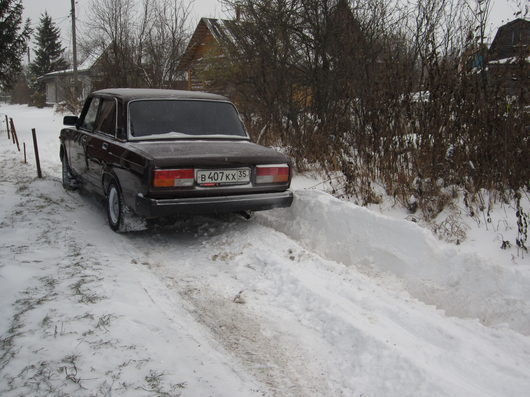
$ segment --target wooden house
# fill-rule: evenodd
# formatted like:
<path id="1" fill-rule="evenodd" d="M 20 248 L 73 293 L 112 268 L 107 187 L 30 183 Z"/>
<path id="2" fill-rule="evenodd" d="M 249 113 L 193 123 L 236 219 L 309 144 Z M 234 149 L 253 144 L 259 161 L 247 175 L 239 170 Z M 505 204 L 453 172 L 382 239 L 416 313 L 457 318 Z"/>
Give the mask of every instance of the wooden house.
<path id="1" fill-rule="evenodd" d="M 518 18 L 500 27 L 497 32 L 488 52 L 487 59 L 488 72 L 490 76 L 500 82 L 502 87 L 508 95 L 523 95 L 528 102 L 530 98 L 530 21 Z"/>
<path id="2" fill-rule="evenodd" d="M 53 105 L 65 101 L 68 95 L 68 91 L 73 85 L 73 77 L 74 73 L 73 69 L 66 69 L 48 73 L 38 78 L 38 81 L 44 83 L 46 87 L 46 105 Z M 98 70 L 100 54 L 87 57 L 78 67 L 78 78 L 80 89 L 79 94 L 81 98 L 84 98 L 97 87 L 97 82 L 100 75 Z"/>
<path id="3" fill-rule="evenodd" d="M 505 59 L 522 55 L 528 55 L 528 50 L 530 43 L 530 21 L 518 18 L 500 27 L 497 32 L 489 50 L 488 56 L 489 60 L 496 60 Z"/>
<path id="4" fill-rule="evenodd" d="M 184 74 L 187 90 L 205 90 L 204 71 L 211 66 L 211 62 L 213 58 L 221 58 L 225 56 L 222 49 L 222 43 L 230 41 L 234 32 L 237 21 L 207 18 L 201 18 L 177 67 L 177 72 Z"/>
<path id="5" fill-rule="evenodd" d="M 240 10 L 236 8 L 236 20 L 227 20 L 207 18 L 201 18 L 177 67 L 177 73 L 184 76 L 187 90 L 203 90 L 218 91 L 218 87 L 208 86 L 207 71 L 214 66 L 215 61 L 221 61 L 228 55 L 223 52 L 223 47 L 227 45 L 238 46 L 241 42 L 241 28 L 244 21 L 239 20 Z M 360 26 L 354 17 L 348 2 L 344 0 L 338 0 L 331 17 L 331 25 L 335 26 L 333 34 L 337 37 L 336 44 L 330 48 L 328 56 L 332 59 L 331 63 L 339 63 L 345 52 L 351 57 L 355 52 L 355 48 L 350 46 L 357 44 L 361 38 Z M 229 95 L 230 85 L 227 81 L 226 87 L 221 88 L 221 94 Z M 344 43 L 348 43 L 350 47 L 345 48 Z M 303 92 L 308 91 L 303 88 Z"/>

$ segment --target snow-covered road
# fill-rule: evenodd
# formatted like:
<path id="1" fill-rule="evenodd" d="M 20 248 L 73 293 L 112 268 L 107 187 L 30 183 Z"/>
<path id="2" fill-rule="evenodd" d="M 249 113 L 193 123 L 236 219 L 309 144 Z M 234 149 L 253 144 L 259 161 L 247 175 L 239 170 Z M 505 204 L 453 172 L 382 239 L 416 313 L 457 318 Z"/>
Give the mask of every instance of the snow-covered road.
<path id="1" fill-rule="evenodd" d="M 36 180 L 34 166 L 21 164 L 21 156 L 0 131 L 0 360 L 0 396 L 36 395 L 315 396 L 525 396 L 530 388 L 530 264 L 527 258 L 501 264 L 436 241 L 431 234 L 411 222 L 392 219 L 314 191 L 297 191 L 293 208 L 257 214 L 250 222 L 236 216 L 190 218 L 141 233 L 116 234 L 107 227 L 103 206 L 93 197 L 61 189 L 57 134 L 61 117 L 46 110 L 0 105 L 0 113 L 8 113 L 20 126 L 19 136 L 29 142 L 29 128 L 38 127 L 45 179 Z"/>

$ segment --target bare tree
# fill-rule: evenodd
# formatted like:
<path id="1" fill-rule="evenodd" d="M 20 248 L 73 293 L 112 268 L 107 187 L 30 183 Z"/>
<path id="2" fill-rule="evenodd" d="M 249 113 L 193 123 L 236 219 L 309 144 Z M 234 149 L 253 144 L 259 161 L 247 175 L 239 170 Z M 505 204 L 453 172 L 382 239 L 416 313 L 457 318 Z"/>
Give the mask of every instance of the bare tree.
<path id="1" fill-rule="evenodd" d="M 238 102 L 246 118 L 247 124 L 256 137 L 273 140 L 281 135 L 287 141 L 289 136 L 295 135 L 292 130 L 299 130 L 297 118 L 303 106 L 302 95 L 297 100 L 297 86 L 301 87 L 301 70 L 298 66 L 299 55 L 295 49 L 293 37 L 297 24 L 296 18 L 299 1 L 274 0 L 273 1 L 227 1 L 226 4 L 237 9 L 241 17 L 241 21 L 227 22 L 224 27 L 229 31 L 223 44 L 224 52 L 229 56 L 219 58 L 218 54 L 212 54 L 211 65 L 204 73 L 204 79 L 208 82 L 211 89 L 218 91 L 229 91 Z M 298 95 L 304 92 L 300 89 Z"/>
<path id="2" fill-rule="evenodd" d="M 516 18 L 527 18 L 530 14 L 530 5 L 527 0 L 511 0 L 508 2 L 512 4 L 512 8 L 514 11 L 513 16 Z"/>
<path id="3" fill-rule="evenodd" d="M 176 73 L 176 68 L 181 57 L 186 47 L 189 37 L 188 27 L 191 7 L 193 3 L 189 2 L 185 3 L 179 0 L 158 0 L 151 5 L 149 22 L 146 31 L 144 47 L 144 52 L 145 56 L 144 63 L 140 65 L 146 85 L 150 87 L 165 88 L 174 88 L 179 76 Z"/>
<path id="4" fill-rule="evenodd" d="M 122 87 L 138 85 L 138 76 L 135 69 L 135 64 L 141 56 L 139 52 L 143 38 L 138 36 L 138 25 L 145 24 L 145 13 L 142 21 L 138 22 L 140 16 L 137 11 L 134 0 L 93 0 L 90 6 L 90 15 L 88 25 L 88 34 L 89 44 L 83 45 L 92 47 L 94 52 L 99 55 L 104 85 Z"/>
<path id="5" fill-rule="evenodd" d="M 189 35 L 187 28 L 190 8 L 191 4 L 176 0 L 143 0 L 138 7 L 137 0 L 92 0 L 90 8 L 89 36 L 82 47 L 102 55 L 99 60 L 102 73 L 101 86 L 128 87 L 165 87 L 172 86 L 177 78 L 175 68 Z"/>
<path id="6" fill-rule="evenodd" d="M 515 102 L 504 94 L 486 66 L 486 30 L 491 0 L 419 0 L 389 2 L 381 0 L 226 0 L 225 4 L 239 10 L 240 22 L 225 23 L 232 30 L 225 48 L 226 58 L 216 57 L 207 79 L 213 86 L 229 86 L 254 134 L 270 143 L 285 145 L 301 169 L 306 163 L 318 164 L 325 170 L 342 172 L 345 181 L 339 194 L 356 197 L 362 204 L 378 200 L 371 186 L 375 181 L 394 197 L 412 210 L 419 208 L 426 218 L 433 218 L 449 202 L 447 186 L 462 188 L 470 198 L 482 189 L 515 190 L 526 186 L 529 177 L 527 128 L 529 116 L 523 94 Z M 520 66 L 528 68 L 525 56 Z"/>

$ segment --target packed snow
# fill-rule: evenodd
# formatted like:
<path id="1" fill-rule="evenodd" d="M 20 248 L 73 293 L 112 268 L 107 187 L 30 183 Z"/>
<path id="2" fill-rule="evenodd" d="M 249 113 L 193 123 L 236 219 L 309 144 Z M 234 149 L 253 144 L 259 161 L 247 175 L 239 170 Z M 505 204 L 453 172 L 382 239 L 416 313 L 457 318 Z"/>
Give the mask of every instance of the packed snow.
<path id="1" fill-rule="evenodd" d="M 82 192 L 67 192 L 62 188 L 58 133 L 62 125 L 62 115 L 46 109 L 0 104 L 0 120 L 13 117 L 21 145 L 26 142 L 28 163 L 23 163 L 23 154 L 8 140 L 3 121 L 0 139 L 0 396 L 97 396 L 101 395 L 146 396 L 526 396 L 530 388 L 530 261 L 528 255 L 513 247 L 501 251 L 497 230 L 478 224 L 468 232 L 468 239 L 458 246 L 445 243 L 397 210 L 386 208 L 386 214 L 339 200 L 320 190 L 322 183 L 306 176 L 294 179 L 295 201 L 291 208 L 258 213 L 249 221 L 234 215 L 185 218 L 138 233 L 118 234 L 109 230 L 102 201 Z M 30 128 L 36 128 L 44 178 L 37 179 Z M 516 232 L 507 213 L 502 239 Z"/>

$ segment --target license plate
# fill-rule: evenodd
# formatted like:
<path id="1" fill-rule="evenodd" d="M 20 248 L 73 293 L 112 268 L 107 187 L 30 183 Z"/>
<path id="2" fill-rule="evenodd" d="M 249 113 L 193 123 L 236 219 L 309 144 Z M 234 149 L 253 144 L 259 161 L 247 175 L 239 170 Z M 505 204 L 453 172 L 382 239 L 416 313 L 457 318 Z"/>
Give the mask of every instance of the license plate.
<path id="1" fill-rule="evenodd" d="M 204 186 L 236 185 L 243 184 L 248 184 L 250 181 L 250 168 L 241 168 L 237 169 L 231 169 L 209 170 L 197 170 L 196 180 L 199 185 Z"/>

